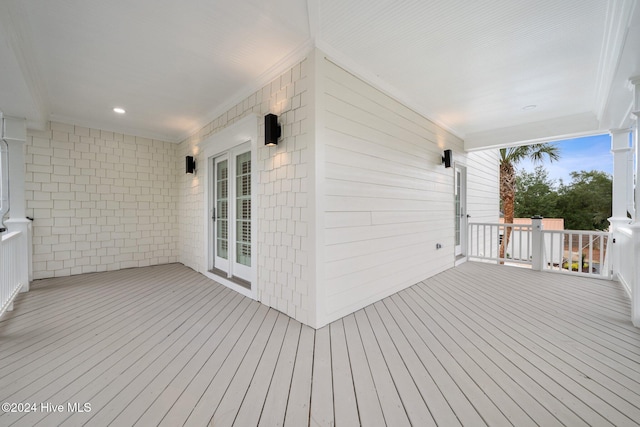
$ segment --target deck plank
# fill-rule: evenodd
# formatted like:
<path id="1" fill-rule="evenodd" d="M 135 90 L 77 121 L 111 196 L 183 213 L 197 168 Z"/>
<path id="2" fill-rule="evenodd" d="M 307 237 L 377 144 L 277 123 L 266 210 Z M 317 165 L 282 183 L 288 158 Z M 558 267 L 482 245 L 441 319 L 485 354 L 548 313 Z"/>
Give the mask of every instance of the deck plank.
<path id="1" fill-rule="evenodd" d="M 310 425 L 315 427 L 318 426 L 332 426 L 335 424 L 334 419 L 334 401 L 333 397 L 334 391 L 331 360 L 331 352 L 330 329 L 328 325 L 316 331 L 313 362 L 313 370 L 311 400 Z"/>
<path id="2" fill-rule="evenodd" d="M 383 319 L 378 310 L 373 306 L 368 306 L 365 311 L 373 329 L 377 340 L 383 353 L 389 370 L 393 377 L 400 396 L 410 421 L 413 425 L 428 426 L 435 426 L 436 424 L 421 394 L 394 343 L 385 325 L 385 321 L 393 323 L 393 319 Z"/>
<path id="3" fill-rule="evenodd" d="M 343 324 L 353 378 L 353 383 L 357 400 L 357 406 L 362 425 L 370 426 L 385 426 L 384 417 L 379 399 L 371 371 L 360 336 L 354 315 L 349 315 L 343 319 Z"/>
<path id="4" fill-rule="evenodd" d="M 300 333 L 289 394 L 285 416 L 285 427 L 292 427 L 310 425 L 311 392 L 312 388 L 313 362 L 316 334 L 314 330 L 306 326 L 302 326 Z"/>
<path id="5" fill-rule="evenodd" d="M 276 311 L 240 295 L 179 264 L 175 264 L 41 280 L 16 299 L 15 310 L 0 318 L 0 396 L 4 401 L 67 402 L 91 402 L 90 413 L 0 413 L 0 425 L 26 426 L 39 425 L 156 425 L 295 426 L 363 425 L 367 426 L 452 425 L 595 425 L 638 426 L 640 417 L 640 329 L 631 326 L 629 299 L 617 282 L 479 263 L 466 263 L 435 276 L 316 331 Z"/>
<path id="6" fill-rule="evenodd" d="M 289 319 L 283 341 L 273 369 L 265 399 L 262 405 L 256 404 L 255 400 L 259 400 L 260 393 L 256 391 L 257 398 L 253 399 L 245 399 L 238 415 L 237 424 L 244 425 L 283 426 L 294 367 L 296 353 L 302 325 L 293 319 Z M 264 370 L 266 375 L 270 371 Z"/>
<path id="7" fill-rule="evenodd" d="M 123 387 L 121 392 L 110 401 L 108 406 L 111 413 L 110 418 L 115 425 L 126 424 L 127 420 L 138 420 L 159 395 L 177 375 L 195 349 L 200 348 L 211 332 L 216 330 L 214 322 L 227 312 L 238 306 L 241 299 L 231 291 L 226 290 L 215 304 L 210 304 L 188 322 L 184 323 L 173 332 L 175 338 L 167 343 L 155 347 L 138 362 L 147 366 L 143 372 Z M 101 412 L 107 410 L 106 405 Z"/>
<path id="8" fill-rule="evenodd" d="M 363 309 L 353 314 L 356 321 L 372 376 L 379 399 L 386 424 L 390 426 L 409 426 L 410 422 L 392 376 L 389 370 L 368 318 Z"/>
<path id="9" fill-rule="evenodd" d="M 541 374 L 528 359 L 519 355 L 514 351 L 506 346 L 496 337 L 500 334 L 490 328 L 486 328 L 483 319 L 475 317 L 472 312 L 465 310 L 465 306 L 461 304 L 456 307 L 447 303 L 446 299 L 440 299 L 433 289 L 425 287 L 415 287 L 416 294 L 412 297 L 437 301 L 441 306 L 450 308 L 450 314 L 466 321 L 459 324 L 460 330 L 473 341 L 482 340 L 478 345 L 491 361 L 498 364 L 517 384 L 521 386 L 541 405 L 547 409 L 540 411 L 536 403 L 524 407 L 533 418 L 546 417 L 546 411 L 554 415 L 557 420 L 545 419 L 545 423 L 540 425 L 555 425 L 558 421 L 563 425 L 579 426 L 587 423 L 566 407 L 561 401 L 548 393 L 535 379 Z M 437 307 L 437 303 L 431 306 Z"/>
<path id="10" fill-rule="evenodd" d="M 287 327 L 289 316 L 273 311 L 269 314 L 276 316 L 275 322 L 271 327 L 270 334 L 266 333 L 266 321 L 247 352 L 230 386 L 212 418 L 210 423 L 218 426 L 232 426 L 235 422 L 239 425 L 257 425 L 264 402 L 275 368 Z M 245 411 L 239 416 L 241 406 L 245 406 Z M 260 339 L 264 337 L 264 342 Z"/>
<path id="11" fill-rule="evenodd" d="M 334 322 L 330 325 L 331 352 L 332 364 L 333 386 L 335 421 L 336 425 L 359 425 L 360 421 L 352 372 L 342 319 L 338 321 Z"/>
<path id="12" fill-rule="evenodd" d="M 237 358 L 242 356 L 241 351 L 233 352 L 237 349 L 246 350 L 265 319 L 269 309 L 264 306 L 252 303 L 249 309 L 250 316 L 243 315 L 238 322 L 234 324 L 229 333 L 201 367 L 193 379 L 183 391 L 159 425 L 167 426 L 184 425 L 196 409 L 198 404 L 200 409 L 206 404 L 209 408 L 209 415 L 212 416 L 230 382 L 224 383 L 216 389 L 210 385 L 221 382 L 220 374 L 229 382 L 236 370 L 226 372 L 222 367 L 228 362 L 230 370 L 239 362 Z M 206 392 L 214 400 L 210 402 L 202 399 Z M 234 353 L 235 359 L 229 356 Z"/>
<path id="13" fill-rule="evenodd" d="M 565 329 L 560 325 L 550 325 L 549 321 L 535 316 L 526 305 L 521 305 L 502 295 L 486 301 L 496 307 L 508 307 L 505 311 L 514 319 L 519 321 L 523 324 L 522 336 L 531 339 L 541 339 L 545 346 L 550 345 L 551 350 L 550 355 L 560 354 L 561 358 L 568 357 L 575 358 L 585 366 L 591 366 L 610 377 L 610 378 L 632 390 L 638 390 L 637 385 L 639 383 L 637 357 L 635 361 L 627 358 L 624 364 L 619 363 L 618 347 L 612 346 L 608 350 L 614 353 L 612 358 L 595 350 L 593 345 L 593 341 L 589 339 L 578 339 L 570 329 Z M 473 290 L 467 289 L 459 291 L 469 294 Z M 533 323 L 528 319 L 535 319 Z M 470 287 L 475 286 L 470 283 Z"/>
<path id="14" fill-rule="evenodd" d="M 483 310 L 484 314 L 491 310 L 491 316 L 486 316 L 494 319 L 494 325 L 502 324 L 509 328 L 513 328 L 512 336 L 516 338 L 514 346 L 522 357 L 532 362 L 536 368 L 540 369 L 543 375 L 532 373 L 534 379 L 542 384 L 553 396 L 557 396 L 575 412 L 581 414 L 581 418 L 590 424 L 595 422 L 599 425 L 612 425 L 612 420 L 617 420 L 622 423 L 617 425 L 628 425 L 629 417 L 623 417 L 609 405 L 575 382 L 567 378 L 565 366 L 556 367 L 553 358 L 554 351 L 544 339 L 536 339 L 535 326 L 536 320 L 529 318 L 525 315 L 525 319 L 521 319 L 522 311 L 512 310 L 507 304 L 497 304 L 491 301 L 496 295 L 485 296 L 476 294 L 468 297 L 473 299 L 473 304 L 484 303 L 487 309 Z M 548 353 L 544 357 L 538 356 L 535 351 L 540 348 L 547 349 Z M 450 291 L 463 293 L 467 290 L 453 289 Z M 466 300 L 471 304 L 471 299 Z M 557 343 L 562 341 L 556 339 Z"/>

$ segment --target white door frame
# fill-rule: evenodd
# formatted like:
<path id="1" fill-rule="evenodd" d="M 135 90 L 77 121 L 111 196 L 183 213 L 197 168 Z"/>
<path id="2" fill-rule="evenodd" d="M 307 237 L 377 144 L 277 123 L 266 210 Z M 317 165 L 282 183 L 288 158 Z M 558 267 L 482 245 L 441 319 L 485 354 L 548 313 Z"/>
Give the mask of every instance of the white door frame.
<path id="1" fill-rule="evenodd" d="M 459 217 L 459 242 L 454 241 L 454 253 L 456 257 L 461 256 L 466 256 L 467 250 L 467 236 L 468 232 L 467 207 L 467 171 L 465 166 L 457 163 L 454 166 L 454 215 Z M 456 204 L 456 196 L 459 196 L 460 204 L 460 209 Z M 454 240 L 455 238 L 455 229 L 454 231 Z M 459 190 L 459 195 L 457 194 Z M 456 220 L 454 216 L 454 221 Z"/>
<path id="2" fill-rule="evenodd" d="M 207 161 L 211 168 L 209 174 L 208 179 L 215 183 L 211 187 L 211 194 L 209 194 L 209 219 L 212 223 L 209 227 L 210 231 L 208 236 L 211 245 L 217 246 L 218 237 L 217 228 L 221 219 L 220 214 L 220 210 L 217 205 L 218 197 L 219 197 L 216 185 L 219 164 L 225 161 L 227 162 L 227 219 L 227 257 L 226 259 L 219 256 L 216 250 L 208 251 L 211 258 L 207 270 L 214 268 L 225 272 L 229 272 L 230 259 L 231 257 L 229 243 L 231 239 L 229 223 L 231 221 L 230 202 L 231 204 L 229 187 L 231 183 L 229 163 L 231 159 L 228 152 L 217 157 L 210 157 Z"/>
<path id="3" fill-rule="evenodd" d="M 258 131 L 259 115 L 251 114 L 237 122 L 201 141 L 198 146 L 202 153 L 203 170 L 197 173 L 204 182 L 203 224 L 204 246 L 204 264 L 201 268 L 202 274 L 238 292 L 255 300 L 258 298 L 257 237 L 257 217 L 259 198 L 257 194 L 257 176 L 259 172 L 257 159 L 258 143 Z M 243 144 L 250 146 L 252 170 L 251 183 L 252 188 L 251 219 L 251 246 L 250 289 L 241 286 L 228 278 L 211 272 L 213 265 L 213 231 L 214 223 L 212 219 L 212 209 L 214 205 L 213 194 L 213 160 Z"/>

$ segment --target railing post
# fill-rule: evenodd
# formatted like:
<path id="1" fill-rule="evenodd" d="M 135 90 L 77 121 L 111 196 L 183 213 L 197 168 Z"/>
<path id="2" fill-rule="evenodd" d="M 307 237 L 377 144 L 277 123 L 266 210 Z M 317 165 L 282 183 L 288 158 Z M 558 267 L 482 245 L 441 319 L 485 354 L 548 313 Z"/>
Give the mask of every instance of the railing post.
<path id="1" fill-rule="evenodd" d="M 544 246 L 542 228 L 542 221 L 543 217 L 539 216 L 533 216 L 532 219 L 532 269 L 534 270 L 541 271 L 543 266 L 544 254 Z"/>

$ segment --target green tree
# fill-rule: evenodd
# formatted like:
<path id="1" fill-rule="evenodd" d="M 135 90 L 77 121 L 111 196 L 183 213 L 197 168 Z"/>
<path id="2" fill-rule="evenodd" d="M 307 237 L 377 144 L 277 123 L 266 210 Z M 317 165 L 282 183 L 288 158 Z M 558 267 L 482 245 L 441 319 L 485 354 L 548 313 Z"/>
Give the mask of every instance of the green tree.
<path id="1" fill-rule="evenodd" d="M 547 170 L 541 165 L 535 167 L 534 172 L 521 171 L 516 177 L 516 187 L 514 213 L 515 218 L 526 218 L 538 215 L 549 218 L 556 217 L 559 215 L 557 207 L 558 199 L 558 194 L 555 189 L 556 185 L 555 181 L 550 179 Z"/>
<path id="2" fill-rule="evenodd" d="M 558 191 L 558 207 L 565 222 L 565 228 L 575 230 L 606 230 L 609 226 L 608 218 L 612 215 L 612 177 L 603 171 L 589 171 L 571 172 L 572 182 L 567 185 L 561 184 Z"/>
<path id="3" fill-rule="evenodd" d="M 533 145 L 513 147 L 500 149 L 500 197 L 504 213 L 504 223 L 513 223 L 516 188 L 515 184 L 516 180 L 516 165 L 521 161 L 527 158 L 531 160 L 535 163 L 541 163 L 546 157 L 551 161 L 559 160 L 559 149 L 556 145 L 548 143 Z M 507 228 L 500 247 L 500 257 L 504 259 L 505 249 L 509 243 L 511 228 Z"/>

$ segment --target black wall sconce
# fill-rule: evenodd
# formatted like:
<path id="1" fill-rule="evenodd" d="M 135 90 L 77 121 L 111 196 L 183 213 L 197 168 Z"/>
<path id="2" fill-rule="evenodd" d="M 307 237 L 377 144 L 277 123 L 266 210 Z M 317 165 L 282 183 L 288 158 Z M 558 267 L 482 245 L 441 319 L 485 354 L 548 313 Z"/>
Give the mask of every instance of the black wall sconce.
<path id="1" fill-rule="evenodd" d="M 196 164 L 195 162 L 195 158 L 192 156 L 186 156 L 186 172 L 187 174 L 191 174 L 195 173 Z"/>
<path id="2" fill-rule="evenodd" d="M 442 157 L 442 164 L 446 165 L 445 166 L 445 168 L 450 168 L 452 164 L 452 150 L 449 149 L 444 151 L 444 155 Z"/>
<path id="3" fill-rule="evenodd" d="M 278 144 L 278 139 L 281 135 L 281 127 L 277 121 L 278 117 L 274 114 L 267 114 L 265 117 L 265 146 L 274 146 Z"/>

